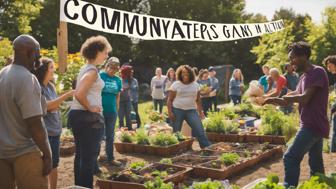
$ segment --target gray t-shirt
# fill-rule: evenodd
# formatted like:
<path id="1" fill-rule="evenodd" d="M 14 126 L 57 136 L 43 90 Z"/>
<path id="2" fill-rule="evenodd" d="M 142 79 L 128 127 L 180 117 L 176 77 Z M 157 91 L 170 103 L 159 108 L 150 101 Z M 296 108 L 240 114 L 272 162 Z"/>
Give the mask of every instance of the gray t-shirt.
<path id="1" fill-rule="evenodd" d="M 43 113 L 41 105 L 41 89 L 37 78 L 24 67 L 16 64 L 8 65 L 0 71 L 0 137 L 0 159 L 13 158 L 37 150 L 37 147 L 33 141 L 27 125 L 25 119 L 36 116 L 42 116 Z"/>
<path id="2" fill-rule="evenodd" d="M 46 115 L 43 117 L 48 134 L 48 136 L 58 136 L 61 134 L 62 130 L 61 114 L 60 113 L 58 110 L 53 110 L 55 111 L 48 111 Z M 47 101 L 51 101 L 56 99 L 58 97 L 56 93 L 55 89 L 53 85 L 49 83 L 47 86 L 45 86 L 41 85 L 42 90 L 42 94 L 43 94 Z"/>

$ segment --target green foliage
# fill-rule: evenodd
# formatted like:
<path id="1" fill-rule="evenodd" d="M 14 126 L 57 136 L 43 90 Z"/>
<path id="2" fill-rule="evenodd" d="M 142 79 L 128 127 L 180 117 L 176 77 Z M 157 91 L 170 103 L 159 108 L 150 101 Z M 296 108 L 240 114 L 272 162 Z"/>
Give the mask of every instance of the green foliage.
<path id="1" fill-rule="evenodd" d="M 15 38 L 18 34 L 24 34 L 32 32 L 31 21 L 35 19 L 39 16 L 41 8 L 42 8 L 40 0 L 10 0 L 12 1 L 7 0 L 0 3 L 0 35 L 9 37 L 11 39 Z"/>
<path id="2" fill-rule="evenodd" d="M 304 182 L 297 187 L 299 189 L 313 189 L 311 188 L 318 189 L 330 189 L 332 188 L 325 183 L 323 183 L 319 181 L 319 177 L 315 176 L 314 176 L 310 178 L 310 180 Z"/>
<path id="3" fill-rule="evenodd" d="M 121 142 L 128 143 L 132 143 L 134 141 L 134 137 L 128 132 L 122 132 L 120 136 L 120 138 Z"/>
<path id="4" fill-rule="evenodd" d="M 169 183 L 164 183 L 162 179 L 160 177 L 156 177 L 154 181 L 149 181 L 144 184 L 145 188 L 148 189 L 173 189 L 173 185 L 174 186 L 171 182 Z"/>
<path id="5" fill-rule="evenodd" d="M 231 111 L 222 111 L 220 112 L 215 112 L 209 113 L 208 118 L 204 120 L 202 122 L 207 132 L 226 133 L 224 134 L 234 133 L 238 133 L 239 129 L 239 123 L 233 120 L 226 120 L 224 114 L 228 116 L 227 112 L 233 112 Z M 232 115 L 234 114 L 229 114 Z"/>
<path id="6" fill-rule="evenodd" d="M 149 136 L 147 134 L 144 129 L 137 129 L 135 136 L 136 145 L 137 144 L 144 145 L 148 145 L 150 144 L 149 140 Z"/>
<path id="7" fill-rule="evenodd" d="M 180 132 L 177 132 L 173 134 L 175 135 L 175 136 L 178 140 L 178 141 L 182 142 L 180 141 L 184 141 L 188 138 L 186 137 Z"/>
<path id="8" fill-rule="evenodd" d="M 168 146 L 173 145 L 179 143 L 178 139 L 172 134 L 162 133 L 160 133 L 156 135 L 151 137 L 150 139 L 150 143 L 153 145 L 160 146 Z"/>
<path id="9" fill-rule="evenodd" d="M 0 40 L 0 69 L 1 69 L 6 65 L 8 58 L 10 58 L 13 53 L 13 48 L 11 42 L 8 38 L 3 38 L 5 39 Z"/>
<path id="10" fill-rule="evenodd" d="M 137 161 L 139 162 L 135 162 L 131 163 L 129 167 L 132 169 L 138 170 L 142 168 L 146 165 L 146 163 L 142 161 Z"/>
<path id="11" fill-rule="evenodd" d="M 227 166 L 237 163 L 240 157 L 237 153 L 223 153 L 219 158 L 220 161 Z"/>
<path id="12" fill-rule="evenodd" d="M 285 189 L 285 187 L 281 185 L 279 185 L 279 177 L 275 174 L 270 174 L 267 176 L 267 180 L 263 182 L 257 184 L 253 189 Z"/>
<path id="13" fill-rule="evenodd" d="M 152 172 L 151 175 L 151 176 L 155 177 L 159 177 L 163 179 L 168 176 L 168 175 L 167 171 L 162 171 L 156 170 Z"/>
<path id="14" fill-rule="evenodd" d="M 160 112 L 154 111 L 150 111 L 149 113 L 149 117 L 148 117 L 151 122 L 153 123 L 160 122 L 165 122 L 167 117 L 163 114 L 158 113 Z"/>
<path id="15" fill-rule="evenodd" d="M 172 160 L 169 158 L 164 158 L 160 160 L 160 163 L 172 165 L 170 164 L 173 164 Z"/>
<path id="16" fill-rule="evenodd" d="M 224 185 L 219 181 L 211 181 L 210 179 L 204 182 L 197 182 L 193 183 L 192 188 L 195 189 L 225 189 Z"/>

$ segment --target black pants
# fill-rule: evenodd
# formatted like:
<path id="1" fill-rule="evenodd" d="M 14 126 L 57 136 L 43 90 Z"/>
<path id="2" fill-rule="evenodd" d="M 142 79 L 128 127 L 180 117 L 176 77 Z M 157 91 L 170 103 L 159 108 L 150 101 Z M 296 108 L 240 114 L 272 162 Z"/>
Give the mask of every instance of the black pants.
<path id="1" fill-rule="evenodd" d="M 134 111 L 136 115 L 137 127 L 138 129 L 141 125 L 141 121 L 138 111 L 138 102 L 132 102 L 132 106 Z"/>

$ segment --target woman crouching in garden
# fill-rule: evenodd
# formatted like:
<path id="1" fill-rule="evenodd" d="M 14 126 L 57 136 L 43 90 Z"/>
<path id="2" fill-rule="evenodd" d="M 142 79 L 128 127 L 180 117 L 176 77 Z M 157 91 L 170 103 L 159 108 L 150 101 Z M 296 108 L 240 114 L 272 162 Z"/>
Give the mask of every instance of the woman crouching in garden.
<path id="1" fill-rule="evenodd" d="M 195 81 L 195 74 L 191 67 L 187 65 L 182 65 L 177 69 L 176 76 L 177 81 L 173 83 L 170 89 L 168 100 L 168 113 L 173 125 L 173 131 L 176 132 L 181 131 L 182 124 L 184 120 L 187 122 L 192 129 L 193 136 L 197 138 L 199 142 L 201 149 L 210 145 L 210 144 L 205 133 L 201 120 L 205 117 L 202 108 L 200 96 L 200 86 Z"/>
<path id="2" fill-rule="evenodd" d="M 88 38 L 81 47 L 81 53 L 87 62 L 81 69 L 77 77 L 77 80 L 75 96 L 69 115 L 69 125 L 72 129 L 74 135 L 76 150 L 74 165 L 75 185 L 91 188 L 93 187 L 93 175 L 96 170 L 97 172 L 97 160 L 99 145 L 103 134 L 104 124 L 104 119 L 102 113 L 102 90 L 104 86 L 104 82 L 101 78 L 96 67 L 98 65 L 103 64 L 108 57 L 108 53 L 112 50 L 111 46 L 105 37 L 101 36 Z"/>

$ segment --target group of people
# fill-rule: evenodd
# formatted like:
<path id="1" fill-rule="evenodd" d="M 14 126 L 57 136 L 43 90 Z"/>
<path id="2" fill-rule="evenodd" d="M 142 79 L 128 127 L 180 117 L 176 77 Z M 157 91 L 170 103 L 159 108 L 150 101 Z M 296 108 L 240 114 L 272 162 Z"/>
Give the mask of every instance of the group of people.
<path id="1" fill-rule="evenodd" d="M 217 109 L 217 93 L 219 89 L 219 82 L 216 76 L 216 72 L 213 67 L 209 67 L 209 69 L 201 69 L 198 73 L 198 69 L 195 67 L 191 69 L 195 75 L 195 80 L 200 86 L 204 86 L 207 90 L 201 90 L 201 103 L 206 116 L 209 110 L 216 111 Z M 151 87 L 151 95 L 153 100 L 154 110 L 162 113 L 165 100 L 169 95 L 169 92 L 173 83 L 177 81 L 176 74 L 175 70 L 173 68 L 169 68 L 165 76 L 162 73 L 162 68 L 158 67 L 155 72 L 155 76 L 151 80 L 150 89 Z"/>
<path id="2" fill-rule="evenodd" d="M 55 70 L 54 61 L 48 58 L 41 58 L 39 52 L 39 43 L 32 37 L 28 35 L 21 35 L 14 40 L 14 61 L 0 71 L 0 171 L 0 188 L 10 189 L 15 187 L 22 188 L 57 188 L 57 168 L 59 161 L 59 147 L 62 125 L 59 109 L 62 101 L 74 97 L 68 117 L 68 124 L 73 133 L 76 147 L 74 165 L 75 185 L 93 188 L 93 175 L 100 172 L 97 160 L 100 150 L 100 144 L 104 136 L 106 141 L 105 153 L 109 164 L 114 165 L 121 165 L 114 157 L 113 150 L 114 133 L 117 115 L 120 120 L 119 126 L 124 126 L 124 117 L 128 129 L 132 129 L 130 114 L 131 108 L 137 113 L 138 93 L 138 82 L 133 76 L 133 68 L 128 64 L 124 64 L 120 67 L 119 59 L 115 57 L 108 58 L 108 53 L 112 51 L 112 47 L 105 37 L 97 36 L 88 38 L 81 47 L 81 54 L 87 62 L 80 70 L 77 77 L 75 90 L 71 90 L 61 95 L 57 95 L 53 81 L 53 74 Z M 297 42 L 289 46 L 289 57 L 290 63 L 285 68 L 287 72 L 283 77 L 276 68 L 263 67 L 264 75 L 260 80 L 260 85 L 265 93 L 265 104 L 274 104 L 285 108 L 291 107 L 293 103 L 299 103 L 300 123 L 300 128 L 292 144 L 284 155 L 285 175 L 284 183 L 286 187 L 297 186 L 300 172 L 300 164 L 305 154 L 309 152 L 311 175 L 318 172 L 324 173 L 322 150 L 323 146 L 323 138 L 329 138 L 329 125 L 327 113 L 329 86 L 328 78 L 326 72 L 322 67 L 311 64 L 309 60 L 311 52 L 310 46 L 304 42 Z M 218 90 L 218 81 L 215 77 L 215 72 L 212 67 L 200 71 L 187 65 L 180 65 L 176 71 L 169 69 L 166 76 L 162 76 L 162 68 L 156 68 L 156 74 L 151 83 L 152 95 L 155 109 L 162 112 L 164 98 L 167 98 L 168 113 L 174 133 L 180 131 L 184 120 L 192 127 L 192 135 L 198 139 L 201 148 L 208 147 L 210 143 L 206 135 L 201 121 L 211 108 Z M 241 70 L 237 69 L 233 73 L 230 82 L 230 97 L 234 104 L 240 103 L 244 80 Z M 336 74 L 336 56 L 326 57 L 325 63 L 330 72 Z M 140 118 L 137 114 L 137 127 L 141 125 Z M 302 73 L 300 79 L 294 70 Z M 103 70 L 98 70 L 99 65 L 103 65 Z M 331 149 L 336 148 L 334 141 Z M 333 141 L 336 139 L 334 131 Z"/>

